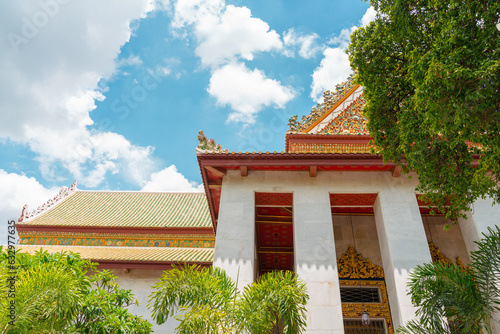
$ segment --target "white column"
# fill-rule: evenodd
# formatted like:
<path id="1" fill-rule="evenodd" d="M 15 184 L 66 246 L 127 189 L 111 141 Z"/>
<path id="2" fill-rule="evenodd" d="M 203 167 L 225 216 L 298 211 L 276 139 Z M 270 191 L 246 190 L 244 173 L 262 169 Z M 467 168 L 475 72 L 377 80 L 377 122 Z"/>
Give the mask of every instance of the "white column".
<path id="1" fill-rule="evenodd" d="M 311 187 L 294 192 L 294 237 L 295 271 L 302 280 L 306 282 L 310 299 L 307 306 L 307 333 L 325 334 L 335 333 L 344 334 L 337 265 L 336 258 L 329 195 L 327 191 L 320 191 Z"/>
<path id="2" fill-rule="evenodd" d="M 469 252 L 478 249 L 474 242 L 479 240 L 483 237 L 483 233 L 488 234 L 488 227 L 493 227 L 496 225 L 500 225 L 500 205 L 493 206 L 493 200 L 489 199 L 479 199 L 474 202 L 473 211 L 467 214 L 467 219 L 460 219 L 459 222 L 465 243 Z"/>
<path id="3" fill-rule="evenodd" d="M 374 205 L 374 211 L 383 264 L 392 316 L 395 329 L 409 321 L 415 318 L 416 309 L 411 302 L 411 298 L 407 293 L 407 285 L 410 272 L 417 265 L 432 261 L 416 197 L 412 187 L 395 187 L 381 191 L 378 195 Z"/>
<path id="4" fill-rule="evenodd" d="M 223 268 L 234 281 L 238 281 L 238 289 L 242 290 L 244 286 L 254 281 L 255 245 L 255 193 L 247 188 L 239 187 L 230 183 L 224 182 L 222 188 L 214 255 L 213 267 Z"/>
<path id="5" fill-rule="evenodd" d="M 474 241 L 479 241 L 483 236 L 483 233 L 488 235 L 488 226 L 493 228 L 497 225 L 500 225 L 500 205 L 493 205 L 493 200 L 489 198 L 487 199 L 479 199 L 474 202 L 473 211 L 467 214 L 467 219 L 460 219 L 459 222 L 463 237 L 468 251 L 472 251 L 477 250 L 477 246 Z M 492 325 L 493 327 L 493 332 L 500 333 L 500 312 L 496 312 L 493 317 Z"/>

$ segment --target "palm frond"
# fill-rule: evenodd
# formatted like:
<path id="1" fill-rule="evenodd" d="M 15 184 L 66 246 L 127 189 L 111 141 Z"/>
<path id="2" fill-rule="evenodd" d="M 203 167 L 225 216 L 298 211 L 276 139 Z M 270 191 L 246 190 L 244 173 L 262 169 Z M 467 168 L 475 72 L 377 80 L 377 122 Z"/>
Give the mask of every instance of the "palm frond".
<path id="1" fill-rule="evenodd" d="M 152 294 L 150 295 L 148 307 L 152 309 L 152 315 L 158 324 L 162 324 L 169 318 L 173 316 L 180 309 L 184 310 L 188 316 L 191 308 L 202 310 L 206 310 L 207 306 L 213 312 L 223 313 L 228 315 L 232 314 L 233 302 L 238 292 L 235 284 L 227 275 L 224 271 L 218 268 L 202 268 L 196 265 L 187 265 L 183 267 L 175 267 L 171 270 L 164 272 L 159 282 L 154 285 Z"/>
<path id="2" fill-rule="evenodd" d="M 410 322 L 397 330 L 402 333 L 451 333 L 451 328 L 458 330 L 463 333 L 481 333 L 484 329 L 487 333 L 491 333 L 491 320 L 494 313 L 500 310 L 500 292 L 499 287 L 500 281 L 500 230 L 497 226 L 495 229 L 488 228 L 489 233 L 484 235 L 483 239 L 477 243 L 479 250 L 471 252 L 471 262 L 470 269 L 465 271 L 450 264 L 438 263 L 425 264 L 415 267 L 410 277 L 409 286 L 413 304 L 418 308 L 417 312 L 418 320 Z"/>
<path id="3" fill-rule="evenodd" d="M 289 334 L 294 333 L 302 333 L 306 327 L 306 306 L 309 296 L 307 295 L 305 283 L 301 281 L 292 272 L 275 271 L 261 276 L 257 281 L 245 288 L 242 300 L 242 308 L 243 316 L 248 331 L 254 333 L 264 333 L 268 332 Z"/>

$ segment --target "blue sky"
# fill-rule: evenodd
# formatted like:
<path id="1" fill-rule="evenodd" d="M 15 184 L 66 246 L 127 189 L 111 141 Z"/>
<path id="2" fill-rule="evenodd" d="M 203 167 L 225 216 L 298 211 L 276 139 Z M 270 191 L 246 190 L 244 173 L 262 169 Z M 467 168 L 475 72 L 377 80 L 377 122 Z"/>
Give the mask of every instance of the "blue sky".
<path id="1" fill-rule="evenodd" d="M 207 136 L 231 151 L 282 151 L 289 116 L 307 114 L 320 99 L 323 91 L 344 80 L 351 73 L 345 51 L 352 30 L 372 20 L 375 13 L 365 1 L 294 1 L 146 0 L 126 1 L 32 0 L 0 2 L 0 215 L 2 219 L 18 217 L 22 206 L 27 203 L 33 209 L 55 195 L 62 186 L 69 186 L 76 178 L 79 189 L 166 191 L 201 191 L 201 180 L 195 152 L 198 131 L 203 129 Z"/>

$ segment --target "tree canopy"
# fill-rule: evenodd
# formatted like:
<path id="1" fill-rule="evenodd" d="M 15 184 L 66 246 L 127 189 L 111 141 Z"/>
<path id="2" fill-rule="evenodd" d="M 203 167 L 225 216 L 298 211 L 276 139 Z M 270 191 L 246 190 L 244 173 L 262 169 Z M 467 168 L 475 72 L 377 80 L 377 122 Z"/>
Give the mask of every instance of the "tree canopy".
<path id="1" fill-rule="evenodd" d="M 79 254 L 64 252 L 51 254 L 46 251 L 40 251 L 32 255 L 20 252 L 15 253 L 14 264 L 10 257 L 13 253 L 8 253 L 0 247 L 0 306 L 0 334 L 49 333 L 68 333 L 125 334 L 130 333 L 147 334 L 152 332 L 152 325 L 145 320 L 130 313 L 127 307 L 137 302 L 130 290 L 121 289 L 115 281 L 116 277 L 108 270 L 96 271 L 96 264 L 81 258 Z"/>
<path id="2" fill-rule="evenodd" d="M 153 292 L 150 296 L 149 306 L 152 310 L 152 315 L 159 325 L 171 317 L 175 317 L 180 322 L 175 332 L 181 334 L 201 333 L 206 334 L 249 333 L 295 334 L 304 332 L 306 327 L 306 304 L 309 298 L 306 291 L 305 283 L 291 272 L 287 271 L 270 272 L 260 277 L 253 283 L 245 287 L 243 293 L 238 292 L 236 283 L 221 268 L 201 268 L 196 265 L 187 265 L 183 267 L 175 267 L 171 270 L 164 272 L 160 280 L 154 287 Z"/>
<path id="3" fill-rule="evenodd" d="M 496 0 L 453 0 L 449 1 L 433 0 L 371 0 L 371 4 L 377 11 L 376 19 L 366 26 L 358 29 L 351 35 L 351 43 L 347 51 L 352 67 L 357 73 L 357 82 L 364 87 L 364 97 L 367 101 L 364 111 L 369 120 L 368 129 L 373 137 L 376 149 L 386 162 L 391 161 L 403 166 L 405 172 L 414 171 L 418 174 L 419 184 L 417 190 L 426 194 L 428 200 L 453 219 L 464 216 L 462 212 L 469 210 L 477 198 L 489 196 L 499 203 L 500 194 L 500 33 L 495 26 L 500 16 L 500 2 Z"/>

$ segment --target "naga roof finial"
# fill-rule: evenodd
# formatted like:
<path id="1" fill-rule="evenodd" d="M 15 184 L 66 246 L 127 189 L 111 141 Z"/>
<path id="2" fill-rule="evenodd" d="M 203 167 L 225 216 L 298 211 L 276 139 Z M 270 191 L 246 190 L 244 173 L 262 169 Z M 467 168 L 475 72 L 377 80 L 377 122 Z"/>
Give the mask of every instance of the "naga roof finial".
<path id="1" fill-rule="evenodd" d="M 207 139 L 207 138 L 202 130 L 200 130 L 198 135 L 198 139 L 200 143 L 196 149 L 197 153 L 227 153 L 229 152 L 227 148 L 223 150 L 221 145 L 216 143 L 214 139 Z"/>

